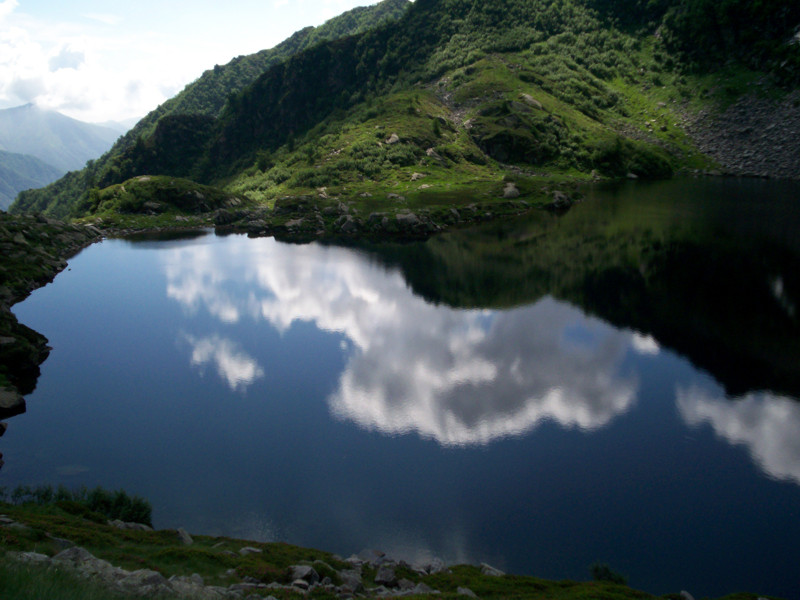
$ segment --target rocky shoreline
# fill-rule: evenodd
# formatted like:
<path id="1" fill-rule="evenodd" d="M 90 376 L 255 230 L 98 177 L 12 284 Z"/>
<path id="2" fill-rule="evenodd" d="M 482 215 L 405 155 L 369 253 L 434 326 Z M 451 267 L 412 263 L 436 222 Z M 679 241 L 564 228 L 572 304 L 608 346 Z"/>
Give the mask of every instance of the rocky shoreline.
<path id="1" fill-rule="evenodd" d="M 0 211 L 0 255 L 4 256 L 0 268 L 0 418 L 7 418 L 26 411 L 23 396 L 32 392 L 39 374 L 39 366 L 47 357 L 50 351 L 45 337 L 18 322 L 10 307 L 23 300 L 34 290 L 48 283 L 67 266 L 67 259 L 85 247 L 101 239 L 103 234 L 94 227 L 69 224 L 39 216 L 9 215 Z"/>
<path id="2" fill-rule="evenodd" d="M 439 595 L 443 593 L 422 582 L 415 582 L 397 575 L 398 569 L 410 569 L 422 576 L 446 572 L 447 568 L 439 558 L 425 564 L 411 565 L 391 558 L 381 551 L 367 550 L 343 560 L 349 567 L 338 570 L 322 560 L 316 560 L 310 564 L 290 565 L 288 572 L 291 583 L 265 583 L 255 578 L 246 576 L 238 578 L 235 569 L 230 569 L 227 575 L 241 579 L 226 586 L 208 585 L 200 574 L 166 577 L 157 571 L 146 569 L 131 571 L 115 566 L 105 560 L 98 558 L 82 547 L 72 546 L 51 557 L 38 552 L 9 552 L 6 556 L 23 564 L 70 569 L 80 577 L 94 580 L 115 593 L 142 596 L 165 596 L 201 600 L 278 600 L 271 594 L 283 592 L 305 595 L 319 590 L 342 600 L 350 600 L 354 598 L 392 598 L 425 595 Z M 501 577 L 505 573 L 483 563 L 480 568 L 483 575 Z M 261 549 L 250 546 L 242 546 L 237 553 L 241 556 L 263 553 Z M 373 581 L 365 586 L 364 574 L 365 567 L 376 570 Z M 458 587 L 458 595 L 473 598 L 478 596 L 469 588 Z M 182 531 L 184 539 L 192 538 Z"/>
<path id="3" fill-rule="evenodd" d="M 800 179 L 800 91 L 794 91 L 780 100 L 771 99 L 755 92 L 744 96 L 722 111 L 706 109 L 694 114 L 684 114 L 683 125 L 697 146 L 699 150 L 717 162 L 725 174 L 740 176 L 791 179 Z"/>

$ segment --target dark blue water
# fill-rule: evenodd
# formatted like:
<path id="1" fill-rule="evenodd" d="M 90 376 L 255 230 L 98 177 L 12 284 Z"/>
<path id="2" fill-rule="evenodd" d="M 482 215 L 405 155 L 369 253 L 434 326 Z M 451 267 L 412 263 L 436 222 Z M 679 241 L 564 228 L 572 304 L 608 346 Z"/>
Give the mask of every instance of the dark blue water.
<path id="1" fill-rule="evenodd" d="M 13 419 L 1 444 L 5 459 L 0 485 L 48 483 L 122 488 L 150 499 L 157 527 L 314 546 L 346 555 L 372 546 L 409 560 L 437 555 L 450 562 L 488 562 L 505 570 L 548 578 L 589 579 L 588 565 L 601 560 L 629 577 L 630 585 L 658 594 L 688 590 L 697 597 L 745 591 L 796 598 L 800 590 L 800 410 L 792 367 L 796 293 L 793 244 L 765 226 L 766 254 L 757 260 L 750 290 L 702 309 L 713 290 L 687 292 L 678 284 L 662 284 L 700 240 L 724 238 L 713 219 L 680 194 L 659 187 L 646 201 L 628 188 L 579 205 L 563 217 L 538 216 L 525 223 L 403 247 L 350 249 L 313 244 L 300 246 L 236 236 L 155 242 L 109 240 L 84 250 L 56 280 L 13 309 L 22 322 L 47 336 L 53 349 L 24 414 Z M 720 251 L 702 250 L 724 270 L 734 243 Z M 762 339 L 738 345 L 739 329 L 765 332 Z M 727 212 L 725 235 L 745 236 Z M 742 375 L 741 364 L 752 364 L 755 380 Z M 748 260 L 740 259 L 735 271 L 748 274 Z M 702 285 L 714 276 L 687 273 Z"/>

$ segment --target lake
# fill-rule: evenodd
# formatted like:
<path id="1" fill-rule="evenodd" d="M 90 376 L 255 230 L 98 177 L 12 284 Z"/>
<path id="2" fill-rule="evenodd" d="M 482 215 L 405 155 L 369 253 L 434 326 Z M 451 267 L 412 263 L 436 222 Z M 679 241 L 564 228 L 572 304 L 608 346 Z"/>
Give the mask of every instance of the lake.
<path id="1" fill-rule="evenodd" d="M 343 247 L 320 244 L 296 245 L 208 233 L 174 239 L 107 240 L 83 250 L 55 280 L 13 308 L 20 321 L 47 336 L 53 348 L 23 415 L 13 418 L 0 446 L 5 456 L 0 486 L 44 483 L 122 488 L 152 501 L 155 527 L 317 547 L 346 556 L 370 547 L 407 560 L 437 556 L 449 562 L 486 562 L 510 572 L 556 579 L 590 579 L 589 565 L 599 561 L 628 576 L 630 585 L 657 594 L 687 590 L 697 597 L 744 591 L 798 598 L 800 551 L 800 187 L 797 182 L 688 179 L 586 190 L 586 199 L 561 217 L 538 211 L 526 218 L 443 235 L 422 243 Z"/>

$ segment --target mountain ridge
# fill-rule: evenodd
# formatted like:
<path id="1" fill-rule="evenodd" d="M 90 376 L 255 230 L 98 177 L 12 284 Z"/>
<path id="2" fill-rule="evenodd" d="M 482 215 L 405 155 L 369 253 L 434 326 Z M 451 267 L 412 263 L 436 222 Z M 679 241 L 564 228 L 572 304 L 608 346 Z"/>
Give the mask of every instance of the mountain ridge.
<path id="1" fill-rule="evenodd" d="M 57 112 L 43 109 L 29 103 L 21 106 L 0 110 L 0 150 L 33 156 L 64 172 L 83 168 L 86 162 L 99 156 L 108 149 L 119 136 L 118 132 L 108 128 L 89 123 L 82 122 Z"/>
<path id="2" fill-rule="evenodd" d="M 64 172 L 31 155 L 13 153 L 0 150 L 0 209 L 4 210 L 8 208 L 20 191 L 44 186 L 54 181 L 64 174 Z"/>
<path id="3" fill-rule="evenodd" d="M 773 89 L 800 81 L 800 46 L 785 39 L 790 27 L 765 12 L 753 12 L 743 0 L 728 0 L 720 5 L 703 0 L 610 3 L 604 0 L 535 1 L 503 0 L 489 4 L 467 0 L 416 0 L 391 24 L 377 23 L 359 33 L 316 44 L 273 64 L 248 85 L 228 95 L 218 115 L 174 113 L 157 121 L 149 135 L 141 135 L 96 167 L 44 191 L 21 194 L 13 210 L 43 210 L 55 216 L 84 216 L 94 210 L 86 195 L 90 188 L 103 188 L 140 175 L 169 175 L 219 185 L 268 205 L 282 195 L 315 193 L 318 188 L 334 189 L 337 195 L 367 194 L 369 185 L 383 193 L 398 186 L 413 194 L 424 186 L 437 188 L 522 174 L 664 177 L 677 170 L 714 168 L 714 162 L 700 153 L 681 122 L 682 112 L 743 95 L 753 81 L 767 73 Z M 711 47 L 741 22 L 741 14 L 750 17 L 756 30 L 774 38 L 753 41 L 753 35 L 738 36 L 743 45 L 719 74 L 710 73 L 686 48 L 689 35 L 701 46 Z M 769 0 L 768 6 L 785 21 L 800 17 L 800 10 L 785 0 Z M 700 15 L 717 28 L 704 36 L 696 33 Z M 406 184 L 416 173 L 427 181 L 411 189 Z M 619 20 L 620 7 L 626 10 L 626 20 Z M 751 71 L 752 63 L 768 71 Z"/>
<path id="4" fill-rule="evenodd" d="M 122 182 L 119 161 L 113 162 L 143 139 L 154 135 L 157 125 L 163 118 L 189 114 L 195 123 L 216 118 L 231 96 L 252 82 L 264 71 L 308 47 L 339 37 L 350 35 L 384 21 L 396 20 L 410 4 L 409 0 L 384 0 L 374 5 L 355 8 L 329 20 L 317 27 L 306 27 L 296 32 L 275 46 L 247 56 L 238 56 L 225 65 L 217 65 L 206 71 L 195 81 L 189 84 L 179 93 L 149 113 L 115 143 L 111 150 L 79 172 L 71 173 L 39 192 L 29 193 L 19 204 L 21 210 L 43 210 L 53 215 L 68 216 L 69 208 L 61 205 L 69 205 L 101 182 Z"/>

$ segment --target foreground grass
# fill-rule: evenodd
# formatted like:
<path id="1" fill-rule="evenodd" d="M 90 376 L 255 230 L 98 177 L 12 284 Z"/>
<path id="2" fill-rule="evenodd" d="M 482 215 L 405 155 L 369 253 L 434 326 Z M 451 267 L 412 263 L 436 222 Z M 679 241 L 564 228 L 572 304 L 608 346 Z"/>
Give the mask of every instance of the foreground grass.
<path id="1" fill-rule="evenodd" d="M 38 566 L 24 565 L 0 556 L 0 588 L 3 600 L 27 600 L 36 599 L 59 600 L 106 600 L 110 597 L 118 597 L 109 593 L 108 589 L 93 582 L 82 579 L 70 571 L 59 569 L 46 569 Z M 124 596 L 131 600 L 145 599 L 143 596 Z"/>
<path id="2" fill-rule="evenodd" d="M 350 568 L 348 564 L 330 553 L 281 543 L 261 543 L 222 537 L 194 536 L 194 544 L 183 546 L 176 530 L 146 531 L 120 529 L 67 511 L 57 505 L 13 505 L 0 503 L 0 512 L 16 522 L 0 526 L 0 550 L 33 551 L 51 556 L 63 549 L 65 540 L 85 548 L 95 556 L 128 570 L 151 569 L 165 576 L 201 574 L 206 585 L 229 586 L 247 576 L 266 583 L 290 583 L 290 565 L 313 564 L 322 577 L 327 575 L 337 584 L 338 570 Z M 527 576 L 486 576 L 477 566 L 457 565 L 445 572 L 433 575 L 424 575 L 404 566 L 397 568 L 397 576 L 424 583 L 442 594 L 415 596 L 448 599 L 460 598 L 459 588 L 468 588 L 483 599 L 578 600 L 644 600 L 656 597 L 620 584 L 604 581 L 579 582 L 545 580 Z M 0 554 L 0 596 L 5 600 L 44 598 L 51 600 L 93 599 L 118 597 L 93 582 L 82 579 L 68 571 L 36 565 L 22 565 Z M 304 597 L 300 591 L 277 589 L 269 592 L 281 600 Z M 364 585 L 368 588 L 374 585 L 376 570 L 365 565 L 363 571 Z M 307 596 L 320 599 L 337 597 L 322 588 L 314 588 Z M 760 597 L 754 594 L 737 594 L 724 600 L 755 600 Z M 238 551 L 245 546 L 256 548 L 262 552 L 242 556 Z M 665 600 L 682 600 L 679 593 L 662 596 Z"/>

